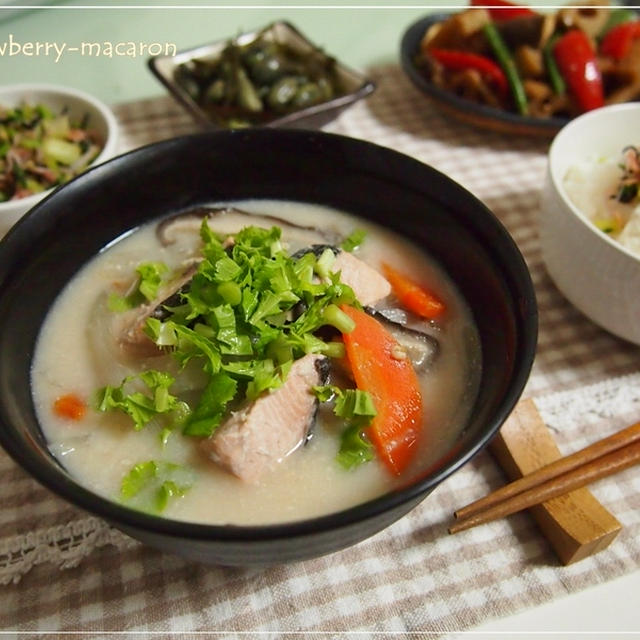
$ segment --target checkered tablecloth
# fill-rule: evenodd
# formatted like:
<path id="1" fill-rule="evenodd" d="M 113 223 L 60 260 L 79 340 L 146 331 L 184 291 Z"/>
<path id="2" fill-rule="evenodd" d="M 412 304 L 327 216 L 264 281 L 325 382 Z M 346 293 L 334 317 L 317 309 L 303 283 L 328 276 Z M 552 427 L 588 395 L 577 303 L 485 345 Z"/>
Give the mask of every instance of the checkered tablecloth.
<path id="1" fill-rule="evenodd" d="M 445 532 L 454 510 L 505 482 L 490 454 L 483 453 L 445 482 L 414 511 L 384 531 L 348 550 L 317 559 L 263 570 L 201 566 L 145 547 L 49 494 L 0 453 L 0 630 L 98 632 L 103 631 L 174 632 L 201 631 L 267 633 L 420 632 L 426 637 L 445 636 L 635 570 L 640 564 L 640 471 L 634 468 L 594 486 L 592 491 L 623 524 L 623 531 L 609 548 L 574 565 L 562 567 L 526 512 L 452 537 Z M 326 130 L 372 141 L 411 155 L 449 175 L 485 202 L 510 231 L 525 257 L 534 281 L 540 309 L 540 335 L 537 355 L 525 395 L 532 396 L 563 451 L 569 452 L 637 420 L 640 413 L 640 349 L 608 335 L 573 309 L 551 283 L 541 261 L 536 228 L 538 199 L 543 180 L 548 142 L 479 131 L 443 117 L 393 66 L 371 70 L 379 86 L 375 94 L 347 111 Z M 121 150 L 196 130 L 188 116 L 166 96 L 113 107 L 121 125 Z"/>

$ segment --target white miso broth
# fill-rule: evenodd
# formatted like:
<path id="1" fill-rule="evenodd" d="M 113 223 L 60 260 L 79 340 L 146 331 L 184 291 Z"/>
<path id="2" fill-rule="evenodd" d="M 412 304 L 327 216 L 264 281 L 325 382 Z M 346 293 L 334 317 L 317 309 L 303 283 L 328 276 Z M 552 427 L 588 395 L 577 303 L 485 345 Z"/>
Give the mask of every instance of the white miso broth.
<path id="1" fill-rule="evenodd" d="M 132 232 L 113 243 L 80 270 L 60 294 L 48 314 L 39 336 L 32 369 L 32 392 L 39 419 L 52 453 L 78 482 L 95 493 L 128 505 L 121 494 L 121 484 L 134 465 L 148 461 L 169 462 L 187 470 L 192 484 L 184 494 L 170 499 L 161 516 L 200 523 L 251 525 L 287 522 L 333 513 L 373 499 L 401 485 L 446 453 L 466 422 L 478 388 L 481 364 L 479 340 L 468 309 L 446 273 L 421 250 L 405 239 L 367 221 L 328 208 L 292 202 L 266 201 L 224 203 L 256 215 L 228 213 L 210 218 L 209 227 L 223 234 L 234 233 L 247 226 L 282 226 L 282 243 L 291 254 L 317 240 L 314 231 L 300 230 L 258 215 L 275 216 L 302 226 L 317 227 L 329 245 L 359 229 L 367 231 L 363 242 L 352 254 L 378 271 L 383 260 L 435 292 L 447 307 L 443 317 L 433 322 L 421 321 L 426 332 L 437 340 L 438 348 L 418 375 L 424 413 L 422 429 L 410 466 L 397 477 L 377 458 L 348 471 L 335 460 L 340 444 L 338 423 L 328 403 L 321 403 L 308 440 L 278 462 L 255 483 L 247 483 L 216 464 L 202 450 L 199 437 L 185 435 L 176 427 L 163 444 L 160 425 L 152 420 L 146 427 L 135 431 L 131 417 L 119 411 L 98 412 L 95 403 L 96 391 L 108 385 L 119 386 L 124 377 L 165 366 L 175 375 L 179 368 L 171 354 L 156 357 L 121 355 L 111 330 L 115 313 L 106 302 L 111 291 L 135 280 L 135 269 L 141 262 L 161 262 L 176 270 L 197 252 L 199 235 L 186 224 L 167 227 L 170 239 L 159 240 L 157 221 Z M 86 403 L 87 411 L 79 420 L 62 417 L 53 409 L 57 399 L 72 394 Z M 392 295 L 372 305 L 380 309 L 399 308 Z M 402 322 L 406 319 L 402 312 L 393 311 Z M 198 371 L 190 374 L 197 385 Z M 332 374 L 331 383 L 341 376 Z"/>

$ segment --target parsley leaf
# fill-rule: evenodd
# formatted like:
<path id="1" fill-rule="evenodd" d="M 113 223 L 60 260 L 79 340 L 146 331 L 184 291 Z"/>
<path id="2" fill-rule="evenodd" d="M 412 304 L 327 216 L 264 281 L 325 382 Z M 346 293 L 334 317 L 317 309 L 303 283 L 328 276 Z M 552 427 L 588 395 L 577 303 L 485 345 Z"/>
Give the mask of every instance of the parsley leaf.
<path id="1" fill-rule="evenodd" d="M 235 397 L 237 389 L 237 382 L 227 374 L 223 372 L 219 372 L 211 377 L 201 396 L 197 405 L 187 420 L 183 431 L 186 435 L 207 437 L 212 435 L 221 422 L 226 412 L 227 404 Z"/>
<path id="2" fill-rule="evenodd" d="M 356 424 L 352 424 L 343 431 L 341 435 L 341 439 L 340 448 L 336 457 L 337 462 L 346 469 L 351 469 L 361 465 L 374 459 L 374 451 L 372 443 L 364 437 L 361 427 Z"/>
<path id="3" fill-rule="evenodd" d="M 374 456 L 374 449 L 372 443 L 365 437 L 364 430 L 377 414 L 372 398 L 369 392 L 356 389 L 342 389 L 334 385 L 314 386 L 313 391 L 320 402 L 336 401 L 333 410 L 335 415 L 345 419 L 348 423 L 341 435 L 340 447 L 336 459 L 345 469 L 350 469 L 372 460 Z"/>
<path id="4" fill-rule="evenodd" d="M 182 496 L 193 484 L 195 479 L 192 471 L 179 465 L 168 462 L 151 460 L 134 465 L 121 482 L 120 496 L 122 500 L 130 506 L 146 512 L 155 513 L 163 513 L 171 499 Z"/>
<path id="5" fill-rule="evenodd" d="M 232 406 L 257 399 L 262 394 L 282 386 L 294 361 L 309 353 L 326 353 L 338 358 L 344 350 L 339 343 L 326 342 L 315 332 L 328 325 L 340 327 L 340 304 L 358 304 L 352 289 L 340 281 L 340 275 L 330 270 L 336 254 L 329 248 L 319 258 L 312 252 L 293 257 L 283 250 L 280 228 L 246 227 L 231 236 L 215 234 L 204 219 L 199 232 L 203 241 L 202 258 L 187 288 L 180 290 L 178 299 L 161 317 L 147 318 L 145 332 L 159 346 L 168 350 L 181 368 L 177 376 L 194 360 L 205 376 L 198 389 L 188 391 L 190 407 L 171 392 L 173 377 L 154 370 L 124 379 L 120 386 L 107 386 L 100 391 L 99 406 L 101 411 L 120 410 L 131 417 L 137 431 L 153 421 L 159 425 L 162 443 L 178 425 L 189 436 L 210 437 L 222 422 Z M 120 307 L 157 299 L 167 268 L 162 262 L 141 263 L 136 270 L 139 278 L 135 293 L 116 301 Z M 350 425 L 367 424 L 374 409 L 370 397 L 357 390 L 339 391 L 334 408 Z M 166 485 L 164 491 L 171 495 L 170 485 Z"/>
<path id="6" fill-rule="evenodd" d="M 163 275 L 168 271 L 168 267 L 163 262 L 147 262 L 139 265 L 136 270 L 140 277 L 140 281 L 137 288 L 147 301 L 153 301 L 156 297 L 161 283 L 163 279 Z"/>
<path id="7" fill-rule="evenodd" d="M 159 415 L 167 415 L 174 411 L 180 414 L 184 414 L 185 406 L 178 398 L 169 393 L 169 387 L 174 383 L 174 377 L 164 372 L 153 370 L 148 370 L 138 375 L 125 377 L 119 387 L 108 385 L 99 390 L 97 400 L 98 410 L 105 412 L 109 410 L 121 410 L 132 418 L 135 430 L 141 430 L 153 419 Z M 146 392 L 139 390 L 141 386 L 140 381 L 146 388 Z"/>
<path id="8" fill-rule="evenodd" d="M 356 229 L 340 244 L 341 248 L 346 251 L 351 252 L 353 251 L 361 245 L 366 237 L 367 234 L 365 230 L 361 229 Z"/>
<path id="9" fill-rule="evenodd" d="M 138 265 L 136 272 L 138 275 L 138 281 L 134 290 L 126 296 L 121 296 L 117 294 L 113 293 L 109 296 L 108 303 L 108 307 L 111 311 L 122 312 L 137 307 L 146 302 L 150 302 L 156 299 L 159 288 L 163 281 L 163 276 L 168 270 L 167 265 L 161 262 L 146 262 Z"/>

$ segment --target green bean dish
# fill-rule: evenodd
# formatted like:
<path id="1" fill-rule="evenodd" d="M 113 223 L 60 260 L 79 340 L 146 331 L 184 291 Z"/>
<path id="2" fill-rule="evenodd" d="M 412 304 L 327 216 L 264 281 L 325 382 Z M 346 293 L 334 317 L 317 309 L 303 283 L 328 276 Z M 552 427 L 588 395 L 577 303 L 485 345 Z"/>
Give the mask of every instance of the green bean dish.
<path id="1" fill-rule="evenodd" d="M 228 41 L 220 55 L 214 59 L 193 59 L 176 67 L 174 80 L 215 123 L 226 128 L 240 128 L 264 123 L 279 117 L 329 100 L 346 92 L 337 77 L 335 59 L 326 55 L 319 48 L 309 53 L 300 53 L 290 46 L 273 40 L 263 32 L 249 44 L 240 45 L 233 40 Z"/>

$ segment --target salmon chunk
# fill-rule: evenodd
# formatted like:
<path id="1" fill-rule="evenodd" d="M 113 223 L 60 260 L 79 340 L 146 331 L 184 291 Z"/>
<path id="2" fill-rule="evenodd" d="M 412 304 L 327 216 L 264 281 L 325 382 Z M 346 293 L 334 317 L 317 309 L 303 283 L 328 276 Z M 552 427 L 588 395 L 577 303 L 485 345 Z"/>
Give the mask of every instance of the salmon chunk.
<path id="1" fill-rule="evenodd" d="M 305 442 L 317 409 L 317 400 L 310 387 L 326 382 L 328 371 L 328 360 L 324 355 L 308 354 L 293 363 L 286 380 L 282 386 L 263 395 L 246 407 L 232 414 L 218 429 L 212 437 L 203 441 L 200 446 L 210 458 L 223 468 L 249 484 L 256 484 L 262 475 L 273 468 L 283 459 Z"/>
<path id="2" fill-rule="evenodd" d="M 367 264 L 347 251 L 339 251 L 332 266 L 331 272 L 341 272 L 341 281 L 350 286 L 353 290 L 357 298 L 363 306 L 371 305 L 391 294 L 391 286 L 384 276 Z"/>

